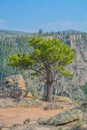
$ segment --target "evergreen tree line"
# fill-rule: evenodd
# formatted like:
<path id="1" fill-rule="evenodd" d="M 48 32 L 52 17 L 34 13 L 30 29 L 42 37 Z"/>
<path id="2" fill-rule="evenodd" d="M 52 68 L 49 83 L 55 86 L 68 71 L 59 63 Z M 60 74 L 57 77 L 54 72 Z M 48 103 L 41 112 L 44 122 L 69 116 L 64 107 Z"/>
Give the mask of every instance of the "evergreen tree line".
<path id="1" fill-rule="evenodd" d="M 29 36 L 21 35 L 17 35 L 11 36 L 13 35 L 6 35 L 8 36 L 4 35 L 0 35 L 0 80 L 2 80 L 7 76 L 17 74 L 23 74 L 23 70 L 17 69 L 19 68 L 9 66 L 8 64 L 9 62 L 8 63 L 9 58 L 8 60 L 9 55 L 14 54 L 14 53 L 17 54 L 22 54 L 26 52 L 30 52 L 32 49 L 33 48 L 29 48 L 28 42 L 29 40 Z"/>

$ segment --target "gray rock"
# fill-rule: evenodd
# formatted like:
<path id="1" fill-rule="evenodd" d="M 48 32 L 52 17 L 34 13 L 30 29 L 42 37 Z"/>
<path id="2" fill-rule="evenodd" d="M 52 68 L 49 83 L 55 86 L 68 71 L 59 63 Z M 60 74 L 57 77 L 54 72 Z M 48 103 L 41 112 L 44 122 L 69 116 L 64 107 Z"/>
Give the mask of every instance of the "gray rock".
<path id="1" fill-rule="evenodd" d="M 0 123 L 0 130 L 6 126 L 6 124 Z"/>
<path id="2" fill-rule="evenodd" d="M 76 108 L 72 108 L 74 109 L 71 109 L 67 111 L 62 112 L 55 116 L 48 119 L 41 119 L 39 120 L 39 124 L 44 125 L 51 125 L 55 126 L 62 125 L 75 121 L 81 119 L 83 114 L 82 115 L 82 111 Z"/>
<path id="3" fill-rule="evenodd" d="M 25 84 L 25 80 L 24 80 L 22 75 L 11 75 L 13 76 L 6 77 L 2 82 L 1 84 L 0 82 L 0 98 L 7 98 L 8 97 L 18 99 L 18 98 L 26 96 L 26 89 Z"/>
<path id="4" fill-rule="evenodd" d="M 21 89 L 24 89 L 25 91 L 25 80 L 24 80 L 22 75 L 13 75 L 6 77 L 3 81 L 2 80 L 3 84 L 10 87 L 14 85 L 15 86 L 16 86 Z"/>
<path id="5" fill-rule="evenodd" d="M 61 105 L 58 103 L 52 103 L 44 107 L 45 110 L 49 110 L 52 109 L 50 110 L 55 109 L 63 109 L 64 107 L 61 103 Z"/>
<path id="6" fill-rule="evenodd" d="M 87 124 L 85 124 L 78 130 L 87 130 Z"/>

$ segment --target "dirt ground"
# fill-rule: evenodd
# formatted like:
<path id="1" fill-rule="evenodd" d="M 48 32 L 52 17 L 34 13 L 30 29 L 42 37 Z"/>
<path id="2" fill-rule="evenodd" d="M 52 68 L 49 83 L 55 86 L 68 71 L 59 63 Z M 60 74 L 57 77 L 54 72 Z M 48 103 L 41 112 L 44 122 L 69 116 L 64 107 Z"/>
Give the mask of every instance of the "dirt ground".
<path id="1" fill-rule="evenodd" d="M 0 109 L 0 123 L 13 124 L 22 123 L 27 119 L 31 119 L 29 120 L 34 121 L 40 118 L 47 118 L 55 115 L 65 110 L 61 109 L 51 110 L 45 110 L 42 108 L 38 108 L 32 107 L 30 108 L 18 107 L 16 108 L 10 108 Z"/>

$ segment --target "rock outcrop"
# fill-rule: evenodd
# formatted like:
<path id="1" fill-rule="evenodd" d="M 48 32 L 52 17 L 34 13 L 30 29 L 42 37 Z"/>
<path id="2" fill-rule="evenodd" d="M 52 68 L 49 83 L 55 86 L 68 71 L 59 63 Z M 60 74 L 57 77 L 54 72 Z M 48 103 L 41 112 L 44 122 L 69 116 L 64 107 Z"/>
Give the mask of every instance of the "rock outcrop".
<path id="1" fill-rule="evenodd" d="M 86 85 L 85 84 L 87 81 L 87 34 L 69 34 L 71 35 L 66 34 L 64 35 L 57 35 L 57 38 L 61 40 L 63 43 L 67 43 L 73 50 L 74 52 L 75 50 L 76 55 L 74 59 L 74 62 L 66 68 L 72 72 L 73 76 L 72 78 L 66 78 L 59 76 L 57 78 L 58 80 L 56 84 L 55 85 L 55 93 L 56 95 L 67 96 L 71 98 L 71 99 L 80 100 L 84 100 L 84 94 L 80 88 L 80 86 Z"/>
<path id="2" fill-rule="evenodd" d="M 30 92 L 28 92 L 26 96 L 28 98 L 32 98 L 32 93 Z"/>
<path id="3" fill-rule="evenodd" d="M 77 120 L 81 119 L 83 114 L 82 114 L 81 110 L 74 108 L 71 109 L 67 111 L 62 112 L 57 115 L 55 115 L 55 116 L 48 119 L 43 119 L 39 120 L 39 124 L 44 125 L 54 125 L 52 126 L 64 125 Z"/>
<path id="4" fill-rule="evenodd" d="M 52 95 L 52 101 L 55 102 L 63 102 L 68 103 L 72 103 L 72 100 L 70 98 L 66 97 L 58 96 Z"/>
<path id="5" fill-rule="evenodd" d="M 17 99 L 21 97 L 24 97 L 26 95 L 26 91 L 25 80 L 24 80 L 22 75 L 11 75 L 13 76 L 6 77 L 2 82 L 0 85 L 0 97 L 2 98 L 11 97 Z"/>
<path id="6" fill-rule="evenodd" d="M 25 85 L 25 81 L 22 75 L 13 75 L 8 77 L 7 77 L 3 80 L 3 84 L 8 87 L 9 85 L 9 87 L 14 86 L 16 86 L 21 89 L 25 90 L 26 89 Z"/>

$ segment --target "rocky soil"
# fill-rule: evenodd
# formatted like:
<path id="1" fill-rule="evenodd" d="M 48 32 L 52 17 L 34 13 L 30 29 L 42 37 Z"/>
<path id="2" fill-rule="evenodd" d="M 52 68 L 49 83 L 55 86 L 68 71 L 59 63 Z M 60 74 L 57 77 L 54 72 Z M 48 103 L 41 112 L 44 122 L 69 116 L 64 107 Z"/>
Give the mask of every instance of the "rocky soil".
<path id="1" fill-rule="evenodd" d="M 8 98 L 2 98 L 4 99 L 0 99 L 0 130 L 87 130 L 87 124 L 86 126 L 87 120 L 87 104 L 85 103 L 80 106 L 73 102 L 66 102 L 66 100 L 61 102 L 57 102 L 49 103 L 37 100 L 35 100 L 27 98 L 23 98 L 19 100 L 12 99 Z"/>
<path id="2" fill-rule="evenodd" d="M 87 130 L 87 104 L 85 101 L 81 106 L 75 103 L 74 101 L 67 97 L 57 96 L 52 95 L 52 102 L 50 103 L 39 100 L 35 100 L 30 92 L 28 94 L 26 91 L 25 81 L 21 75 L 15 75 L 5 78 L 3 81 L 0 85 L 0 130 Z"/>

